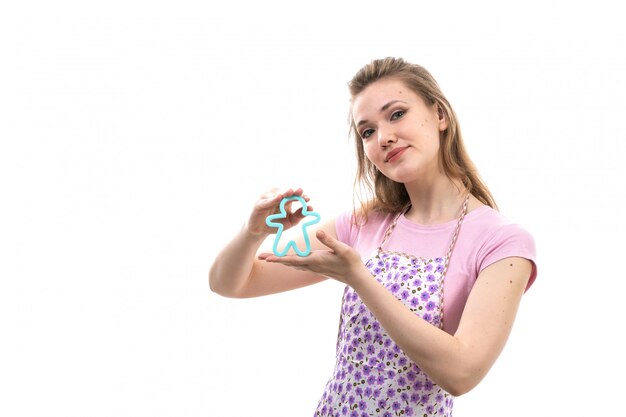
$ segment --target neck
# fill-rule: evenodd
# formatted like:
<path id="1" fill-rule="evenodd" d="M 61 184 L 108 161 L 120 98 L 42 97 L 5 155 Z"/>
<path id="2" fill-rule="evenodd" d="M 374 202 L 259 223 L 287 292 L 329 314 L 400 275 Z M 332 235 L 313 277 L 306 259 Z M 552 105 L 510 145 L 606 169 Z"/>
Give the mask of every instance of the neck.
<path id="1" fill-rule="evenodd" d="M 451 180 L 444 175 L 440 175 L 428 182 L 423 180 L 418 183 L 410 184 L 405 184 L 412 205 L 405 215 L 410 220 L 416 223 L 423 224 L 435 224 L 448 222 L 457 218 L 460 214 L 460 209 L 467 194 L 467 190 L 459 180 Z"/>

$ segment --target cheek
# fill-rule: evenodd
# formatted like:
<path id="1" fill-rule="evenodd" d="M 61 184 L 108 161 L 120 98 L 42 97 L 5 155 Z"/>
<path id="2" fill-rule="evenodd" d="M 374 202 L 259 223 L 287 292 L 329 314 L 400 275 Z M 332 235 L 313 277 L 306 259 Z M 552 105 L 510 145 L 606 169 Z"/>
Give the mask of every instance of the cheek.
<path id="1" fill-rule="evenodd" d="M 375 163 L 376 163 L 376 159 L 377 155 L 375 151 L 373 146 L 370 145 L 370 142 L 366 142 L 365 144 L 364 142 L 363 148 L 365 156 L 370 162 Z"/>

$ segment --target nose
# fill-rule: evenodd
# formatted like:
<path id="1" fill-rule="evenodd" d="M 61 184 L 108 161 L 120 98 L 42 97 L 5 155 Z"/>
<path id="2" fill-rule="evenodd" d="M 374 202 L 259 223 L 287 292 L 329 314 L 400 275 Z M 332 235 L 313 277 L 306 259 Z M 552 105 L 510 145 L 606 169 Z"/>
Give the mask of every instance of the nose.
<path id="1" fill-rule="evenodd" d="M 389 127 L 384 127 L 380 126 L 378 130 L 378 142 L 380 147 L 384 148 L 396 142 L 397 138 L 393 130 Z"/>

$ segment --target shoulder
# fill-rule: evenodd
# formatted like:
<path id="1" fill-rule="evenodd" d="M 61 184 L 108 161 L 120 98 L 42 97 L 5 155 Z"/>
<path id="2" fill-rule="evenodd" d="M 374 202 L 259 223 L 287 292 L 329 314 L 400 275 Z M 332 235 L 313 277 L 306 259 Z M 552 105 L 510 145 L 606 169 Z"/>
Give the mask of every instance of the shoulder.
<path id="1" fill-rule="evenodd" d="M 383 213 L 376 211 L 371 211 L 365 216 L 360 215 L 352 210 L 341 212 L 335 219 L 335 225 L 338 239 L 344 243 L 353 244 L 357 238 L 364 236 L 376 235 L 382 230 L 386 229 L 394 218 L 394 214 Z"/>
<path id="2" fill-rule="evenodd" d="M 467 224 L 470 233 L 480 235 L 479 242 L 484 246 L 498 244 L 509 241 L 515 241 L 533 251 L 534 253 L 535 247 L 534 238 L 528 230 L 521 225 L 512 221 L 497 210 L 487 206 L 482 206 L 469 213 Z"/>
<path id="3" fill-rule="evenodd" d="M 498 211 L 487 206 L 482 206 L 469 213 L 466 225 L 466 238 L 474 243 L 476 250 L 477 273 L 481 271 L 491 264 L 508 257 L 519 257 L 527 259 L 533 264 L 533 270 L 530 284 L 536 276 L 536 248 L 535 241 L 531 233 L 521 225 L 512 221 Z"/>

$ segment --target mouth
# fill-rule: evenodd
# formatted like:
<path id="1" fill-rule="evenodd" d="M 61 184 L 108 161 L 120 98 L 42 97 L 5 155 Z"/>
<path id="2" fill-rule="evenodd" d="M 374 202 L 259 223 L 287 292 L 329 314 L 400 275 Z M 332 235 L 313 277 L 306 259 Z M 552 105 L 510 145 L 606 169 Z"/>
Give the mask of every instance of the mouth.
<path id="1" fill-rule="evenodd" d="M 391 162 L 400 157 L 400 155 L 409 147 L 401 147 L 399 148 L 395 148 L 388 152 L 385 158 L 384 162 Z"/>

